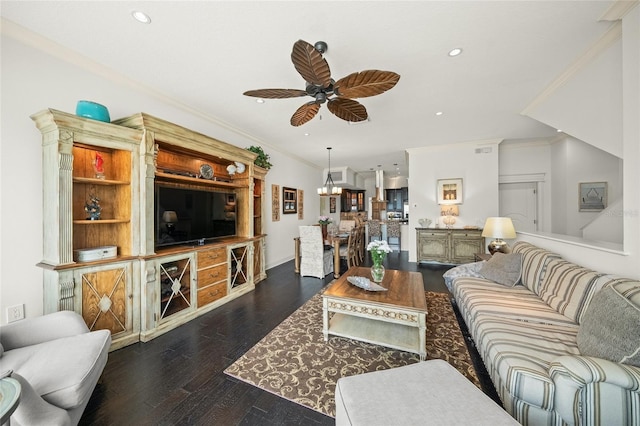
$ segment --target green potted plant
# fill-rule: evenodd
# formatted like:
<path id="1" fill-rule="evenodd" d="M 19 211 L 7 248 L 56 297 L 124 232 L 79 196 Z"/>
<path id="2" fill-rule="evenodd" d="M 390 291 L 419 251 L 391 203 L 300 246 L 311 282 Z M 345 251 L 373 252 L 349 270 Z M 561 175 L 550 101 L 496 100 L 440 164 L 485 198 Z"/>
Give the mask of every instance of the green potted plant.
<path id="1" fill-rule="evenodd" d="M 269 160 L 270 158 L 269 154 L 266 154 L 263 149 L 259 146 L 251 146 L 246 149 L 254 153 L 258 154 L 254 162 L 254 164 L 265 169 L 269 170 L 272 166 Z"/>

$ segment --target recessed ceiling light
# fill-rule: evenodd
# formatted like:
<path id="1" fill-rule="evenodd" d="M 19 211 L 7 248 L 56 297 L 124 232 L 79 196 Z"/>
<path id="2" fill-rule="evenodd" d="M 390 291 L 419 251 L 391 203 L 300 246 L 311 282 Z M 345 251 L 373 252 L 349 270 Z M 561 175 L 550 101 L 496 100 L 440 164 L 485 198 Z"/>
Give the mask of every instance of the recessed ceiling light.
<path id="1" fill-rule="evenodd" d="M 557 132 L 560 133 L 563 131 L 561 129 L 557 129 Z"/>
<path id="2" fill-rule="evenodd" d="M 462 49 L 460 48 L 455 48 L 450 51 L 449 51 L 448 55 L 451 57 L 457 56 L 461 54 L 462 53 Z"/>
<path id="3" fill-rule="evenodd" d="M 265 100 L 260 98 L 259 98 L 255 101 L 260 104 L 266 103 L 265 102 Z"/>
<path id="4" fill-rule="evenodd" d="M 441 111 L 439 111 L 434 114 L 437 116 L 442 116 L 443 114 L 443 112 Z"/>
<path id="5" fill-rule="evenodd" d="M 140 23 L 149 24 L 151 23 L 151 19 L 148 15 L 143 12 L 139 11 L 134 11 L 130 13 L 134 19 Z"/>
<path id="6" fill-rule="evenodd" d="M 310 136 L 310 133 L 306 132 L 308 133 L 304 133 L 304 136 Z"/>

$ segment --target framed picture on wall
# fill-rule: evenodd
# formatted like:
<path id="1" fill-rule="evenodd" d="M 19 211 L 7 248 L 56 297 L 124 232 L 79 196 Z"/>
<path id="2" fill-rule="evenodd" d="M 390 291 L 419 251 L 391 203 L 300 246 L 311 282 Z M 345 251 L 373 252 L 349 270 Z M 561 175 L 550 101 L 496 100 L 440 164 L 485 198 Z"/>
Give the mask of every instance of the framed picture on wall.
<path id="1" fill-rule="evenodd" d="M 457 178 L 455 179 L 439 179 L 437 182 L 437 203 L 441 205 L 452 204 L 462 204 L 463 188 L 462 186 L 463 182 L 463 178 Z"/>
<path id="2" fill-rule="evenodd" d="M 304 190 L 298 188 L 297 192 L 298 212 L 297 210 L 298 216 L 298 220 L 303 220 L 304 218 Z"/>
<path id="3" fill-rule="evenodd" d="M 607 206 L 607 182 L 584 182 L 579 184 L 579 212 L 596 212 L 604 210 Z"/>
<path id="4" fill-rule="evenodd" d="M 330 208 L 330 213 L 336 213 L 336 209 L 337 197 L 331 197 L 329 198 Z"/>
<path id="5" fill-rule="evenodd" d="M 297 213 L 297 190 L 293 188 L 283 187 L 283 214 L 293 214 Z"/>
<path id="6" fill-rule="evenodd" d="M 275 222 L 280 220 L 280 186 L 272 183 L 272 221 Z"/>

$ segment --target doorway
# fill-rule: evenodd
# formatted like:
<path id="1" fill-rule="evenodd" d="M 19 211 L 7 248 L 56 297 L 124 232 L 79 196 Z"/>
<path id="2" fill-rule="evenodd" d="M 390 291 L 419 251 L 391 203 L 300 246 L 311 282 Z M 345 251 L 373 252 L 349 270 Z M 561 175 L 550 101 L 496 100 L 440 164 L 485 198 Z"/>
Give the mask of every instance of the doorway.
<path id="1" fill-rule="evenodd" d="M 499 210 L 500 216 L 511 218 L 516 231 L 527 232 L 534 232 L 538 231 L 538 217 L 537 219 L 538 193 L 537 182 L 519 182 L 515 183 L 499 183 Z"/>

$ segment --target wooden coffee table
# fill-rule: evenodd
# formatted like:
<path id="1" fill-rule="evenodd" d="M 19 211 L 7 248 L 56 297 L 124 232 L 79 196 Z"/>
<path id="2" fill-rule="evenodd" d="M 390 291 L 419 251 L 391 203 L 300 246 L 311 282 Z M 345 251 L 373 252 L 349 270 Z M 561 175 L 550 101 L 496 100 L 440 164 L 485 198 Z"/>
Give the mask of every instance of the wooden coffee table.
<path id="1" fill-rule="evenodd" d="M 421 360 L 426 360 L 426 322 L 427 308 L 422 276 L 420 273 L 387 269 L 381 285 L 389 290 L 381 292 L 370 292 L 354 286 L 347 281 L 348 276 L 357 276 L 370 277 L 370 268 L 353 267 L 328 287 L 322 295 L 323 303 L 323 329 L 324 341 L 328 340 L 329 335 L 344 337 L 419 354 Z"/>

